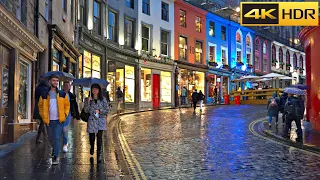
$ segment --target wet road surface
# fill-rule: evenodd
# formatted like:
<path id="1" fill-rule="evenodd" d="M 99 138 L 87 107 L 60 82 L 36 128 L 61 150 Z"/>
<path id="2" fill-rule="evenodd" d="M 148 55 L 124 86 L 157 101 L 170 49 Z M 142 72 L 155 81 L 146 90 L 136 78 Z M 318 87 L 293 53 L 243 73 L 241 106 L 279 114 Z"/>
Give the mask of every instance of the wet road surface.
<path id="1" fill-rule="evenodd" d="M 119 127 L 121 136 L 123 134 L 122 144 L 127 144 L 124 149 L 132 174 L 138 176 L 143 179 L 320 179 L 320 157 L 317 155 L 262 139 L 254 135 L 248 128 L 251 122 L 262 117 L 266 116 L 266 106 L 251 106 L 243 105 L 241 106 L 224 106 L 208 107 L 201 114 L 198 110 L 195 115 L 191 109 L 186 109 L 166 110 L 122 116 Z"/>

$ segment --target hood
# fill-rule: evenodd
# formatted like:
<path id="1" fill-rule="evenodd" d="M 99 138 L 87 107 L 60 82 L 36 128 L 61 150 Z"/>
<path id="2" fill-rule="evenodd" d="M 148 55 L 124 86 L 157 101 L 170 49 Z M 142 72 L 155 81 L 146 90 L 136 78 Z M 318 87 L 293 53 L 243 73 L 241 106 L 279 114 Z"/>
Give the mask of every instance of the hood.
<path id="1" fill-rule="evenodd" d="M 273 93 L 272 97 L 275 98 L 277 97 L 277 93 Z"/>

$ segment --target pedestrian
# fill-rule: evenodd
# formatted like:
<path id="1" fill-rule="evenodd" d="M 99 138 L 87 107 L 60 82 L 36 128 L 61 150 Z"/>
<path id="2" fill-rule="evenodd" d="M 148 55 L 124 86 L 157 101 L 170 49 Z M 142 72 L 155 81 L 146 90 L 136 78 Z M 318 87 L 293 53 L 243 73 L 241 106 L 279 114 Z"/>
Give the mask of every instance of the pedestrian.
<path id="1" fill-rule="evenodd" d="M 195 112 L 197 104 L 198 100 L 199 102 L 199 97 L 197 91 L 197 89 L 195 89 L 192 95 L 192 99 L 194 111 Z"/>
<path id="2" fill-rule="evenodd" d="M 216 85 L 214 89 L 215 99 L 215 104 L 219 103 L 218 102 L 218 89 Z"/>
<path id="3" fill-rule="evenodd" d="M 106 117 L 108 113 L 109 109 L 108 108 L 108 104 L 107 100 L 103 96 L 101 91 L 101 87 L 97 84 L 93 84 L 91 87 L 91 93 L 90 97 L 85 99 L 84 106 L 84 110 L 85 112 L 90 114 L 87 125 L 87 130 L 89 134 L 90 150 L 90 154 L 92 155 L 94 154 L 94 150 L 95 138 L 97 135 L 97 159 L 98 163 L 101 163 L 102 159 L 101 154 L 102 156 L 102 143 L 103 131 L 105 131 L 107 127 Z"/>
<path id="4" fill-rule="evenodd" d="M 36 119 L 39 123 L 38 131 L 36 139 L 37 144 L 38 143 L 42 143 L 41 139 L 40 141 L 41 134 L 43 134 L 45 140 L 47 137 L 47 135 L 46 126 L 45 126 L 39 113 L 39 110 L 38 105 L 40 97 L 44 92 L 48 92 L 50 86 L 48 82 L 49 81 L 44 80 L 40 80 L 35 90 L 35 100 L 36 104 L 34 110 L 34 114 L 33 119 Z"/>
<path id="5" fill-rule="evenodd" d="M 49 125 L 47 126 L 50 142 L 53 149 L 52 156 L 53 154 L 52 164 L 55 165 L 59 164 L 60 142 L 61 137 L 63 130 L 63 123 L 65 122 L 70 110 L 70 105 L 69 100 L 67 95 L 64 91 L 58 90 L 59 77 L 55 75 L 51 75 L 49 78 L 50 89 L 46 92 L 41 95 L 38 106 L 39 106 L 39 112 L 44 124 Z"/>
<path id="6" fill-rule="evenodd" d="M 302 135 L 301 120 L 303 117 L 304 107 L 305 106 L 301 104 L 304 104 L 303 100 L 296 97 L 295 98 L 293 94 L 289 94 L 284 110 L 285 118 L 285 126 L 283 134 L 283 137 L 288 138 L 289 138 L 290 128 L 291 130 L 291 124 L 293 120 L 296 124 L 297 128 L 297 137 L 296 141 L 298 142 L 302 142 Z"/>
<path id="7" fill-rule="evenodd" d="M 270 98 L 269 98 L 267 107 L 268 111 L 267 116 L 268 114 L 269 120 L 268 118 L 269 123 L 269 127 L 271 127 L 271 125 L 273 117 L 277 118 L 276 119 L 276 125 L 278 124 L 278 120 L 279 106 L 279 101 L 280 101 L 278 97 L 277 98 L 277 93 L 273 93 L 272 97 Z"/>
<path id="8" fill-rule="evenodd" d="M 185 105 L 186 104 L 187 90 L 185 86 L 184 86 L 181 91 L 181 105 Z"/>
<path id="9" fill-rule="evenodd" d="M 120 88 L 119 86 L 117 89 L 116 96 L 117 94 L 117 104 L 118 102 L 117 112 L 120 113 L 121 111 L 121 105 L 123 102 L 123 97 L 124 97 L 123 93 Z"/>
<path id="10" fill-rule="evenodd" d="M 201 90 L 200 90 L 198 94 L 198 98 L 200 103 L 200 111 L 202 111 L 203 104 L 204 98 L 205 100 L 205 95 L 203 94 Z"/>
<path id="11" fill-rule="evenodd" d="M 282 113 L 282 122 L 285 123 L 284 109 L 288 96 L 288 94 L 284 92 L 280 97 L 279 107 L 279 111 Z"/>
<path id="12" fill-rule="evenodd" d="M 109 107 L 109 110 L 110 112 L 112 107 L 110 98 L 109 91 L 106 91 L 106 99 L 108 103 Z"/>
<path id="13" fill-rule="evenodd" d="M 76 98 L 76 95 L 71 92 L 70 93 L 71 86 L 69 82 L 64 82 L 63 87 L 64 92 L 67 94 L 69 102 L 70 102 L 70 110 L 65 122 L 64 121 L 63 134 L 63 152 L 68 152 L 68 125 L 70 124 L 70 120 L 76 118 L 74 119 L 80 120 L 80 116 L 79 112 L 78 105 Z"/>

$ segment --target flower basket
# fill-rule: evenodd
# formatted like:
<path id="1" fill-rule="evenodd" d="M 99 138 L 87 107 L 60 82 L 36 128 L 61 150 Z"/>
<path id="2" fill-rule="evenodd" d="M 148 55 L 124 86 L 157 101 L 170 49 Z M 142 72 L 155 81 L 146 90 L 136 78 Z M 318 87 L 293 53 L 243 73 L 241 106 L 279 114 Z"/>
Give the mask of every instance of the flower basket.
<path id="1" fill-rule="evenodd" d="M 240 61 L 237 61 L 236 65 L 239 66 L 245 65 L 244 64 L 244 63 Z"/>
<path id="2" fill-rule="evenodd" d="M 209 60 L 208 65 L 210 66 L 212 66 L 215 67 L 219 65 L 215 62 L 210 62 Z"/>
<path id="3" fill-rule="evenodd" d="M 291 64 L 286 64 L 286 67 L 291 67 Z"/>
<path id="4" fill-rule="evenodd" d="M 280 62 L 280 64 L 282 67 L 285 63 L 284 62 Z"/>

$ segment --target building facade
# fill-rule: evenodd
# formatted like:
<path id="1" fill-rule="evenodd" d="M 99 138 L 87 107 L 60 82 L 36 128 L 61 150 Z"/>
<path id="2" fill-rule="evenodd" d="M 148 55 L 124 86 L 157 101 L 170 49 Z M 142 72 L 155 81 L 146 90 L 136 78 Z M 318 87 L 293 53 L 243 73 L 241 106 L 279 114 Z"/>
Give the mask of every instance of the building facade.
<path id="1" fill-rule="evenodd" d="M 16 140 L 22 135 L 27 132 L 35 129 L 35 122 L 33 122 L 33 111 L 35 103 L 34 98 L 34 92 L 36 80 L 36 69 L 37 53 L 44 51 L 45 48 L 34 34 L 35 30 L 34 24 L 35 20 L 34 14 L 35 0 L 21 1 L 16 0 L 14 1 L 1 1 L 0 6 L 0 72 L 0 100 L 0 144 L 12 142 Z"/>
<path id="2" fill-rule="evenodd" d="M 181 0 L 176 0 L 174 7 L 174 16 L 175 20 L 174 31 L 174 58 L 176 63 L 175 70 L 176 77 L 175 78 L 175 104 L 179 105 L 181 101 L 180 99 L 182 90 L 182 88 L 187 88 L 187 102 L 185 103 L 191 102 L 191 95 L 194 90 L 205 92 L 206 88 L 205 75 L 208 69 L 207 65 L 206 54 L 206 16 L 207 12 Z"/>

